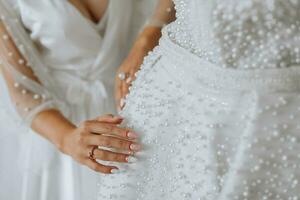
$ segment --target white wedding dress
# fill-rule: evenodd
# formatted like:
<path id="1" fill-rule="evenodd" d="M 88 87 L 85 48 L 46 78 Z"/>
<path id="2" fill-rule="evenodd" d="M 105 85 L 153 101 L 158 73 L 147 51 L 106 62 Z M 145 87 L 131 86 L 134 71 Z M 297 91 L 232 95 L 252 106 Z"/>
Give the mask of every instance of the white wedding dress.
<path id="1" fill-rule="evenodd" d="M 75 124 L 108 113 L 115 113 L 113 93 L 114 89 L 114 79 L 117 68 L 124 58 L 138 32 L 151 14 L 155 2 L 130 0 L 122 1 L 110 0 L 107 9 L 98 24 L 84 17 L 68 0 L 0 0 L 0 11 L 1 19 L 19 51 L 25 59 L 21 58 L 17 52 L 11 52 L 8 35 L 1 32 L 1 39 L 6 46 L 0 48 L 2 64 L 9 76 L 6 81 L 0 75 L 0 109 L 0 199 L 21 200 L 87 200 L 96 198 L 98 173 L 78 164 L 69 157 L 62 154 L 56 150 L 54 146 L 29 129 L 33 117 L 41 111 L 51 108 L 58 109 Z M 30 70 L 34 72 L 33 76 Z"/>
<path id="2" fill-rule="evenodd" d="M 135 155 L 139 161 L 120 166 L 124 171 L 119 174 L 103 176 L 99 179 L 99 189 L 98 200 L 222 200 L 292 200 L 300 199 L 300 49 L 300 0 L 175 0 L 178 19 L 163 29 L 163 35 L 157 48 L 145 60 L 130 91 L 122 116 L 126 118 L 124 125 L 128 125 L 140 133 L 143 150 Z"/>

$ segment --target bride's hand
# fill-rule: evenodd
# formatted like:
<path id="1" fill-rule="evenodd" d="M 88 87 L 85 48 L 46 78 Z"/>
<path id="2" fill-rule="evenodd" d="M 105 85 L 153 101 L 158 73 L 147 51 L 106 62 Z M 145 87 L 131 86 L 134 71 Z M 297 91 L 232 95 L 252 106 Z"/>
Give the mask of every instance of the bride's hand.
<path id="1" fill-rule="evenodd" d="M 124 100 L 126 95 L 128 94 L 131 83 L 135 78 L 135 73 L 139 70 L 144 58 L 148 53 L 150 51 L 158 44 L 158 41 L 161 36 L 161 28 L 157 27 L 147 27 L 140 35 L 137 39 L 135 43 L 128 56 L 119 68 L 117 72 L 115 83 L 115 92 L 116 106 L 119 111 L 125 106 Z"/>
<path id="2" fill-rule="evenodd" d="M 96 160 L 112 161 L 124 163 L 130 162 L 131 159 L 135 160 L 132 156 L 134 152 L 140 150 L 141 146 L 134 141 L 137 137 L 137 135 L 128 129 L 120 128 L 116 126 L 122 122 L 122 118 L 118 117 L 113 117 L 111 114 L 106 116 L 100 117 L 94 120 L 88 121 L 83 122 L 78 128 L 76 128 L 64 137 L 63 143 L 61 151 L 66 154 L 70 155 L 74 159 L 80 163 L 87 166 L 93 170 L 99 172 L 105 173 L 105 174 L 117 172 L 118 168 L 114 166 L 108 166 L 100 164 Z M 107 147 L 121 150 L 127 153 L 118 153 L 102 149 L 96 147 Z"/>

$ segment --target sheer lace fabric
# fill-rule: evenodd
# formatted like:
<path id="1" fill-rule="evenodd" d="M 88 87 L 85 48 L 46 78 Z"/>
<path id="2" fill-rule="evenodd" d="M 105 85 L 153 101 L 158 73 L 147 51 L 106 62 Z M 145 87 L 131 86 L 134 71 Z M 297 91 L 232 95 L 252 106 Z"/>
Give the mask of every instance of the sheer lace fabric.
<path id="1" fill-rule="evenodd" d="M 89 108 L 90 117 L 97 115 L 102 111 L 106 113 L 114 111 L 113 101 L 106 101 L 112 96 L 113 84 L 113 77 L 117 67 L 124 56 L 122 51 L 129 48 L 129 42 L 126 36 L 130 31 L 132 2 L 127 2 L 123 7 L 127 13 L 119 12 L 120 6 L 116 1 L 110 1 L 106 11 L 98 24 L 93 22 L 85 16 L 73 5 L 67 1 L 41 1 L 23 0 L 12 2 L 1 0 L 1 6 L 3 27 L 2 28 L 3 35 L 1 48 L 3 65 L 11 94 L 17 109 L 29 125 L 33 117 L 40 111 L 51 108 L 58 109 L 67 116 L 78 108 L 69 109 L 68 104 L 75 105 L 84 104 L 88 101 L 100 102 L 98 112 Z M 77 124 L 82 116 L 71 120 Z M 117 55 L 112 59 L 106 59 L 108 55 Z M 70 78 L 74 84 L 69 84 Z M 13 4 L 16 9 L 11 9 Z M 65 48 L 60 48 L 63 43 Z"/>
<path id="2" fill-rule="evenodd" d="M 21 40 L 14 41 L 10 35 L 20 34 L 19 31 L 26 31 L 15 27 L 20 23 L 17 16 L 13 16 L 12 12 L 6 10 L 7 6 L 4 2 L 0 2 L 1 12 L 0 31 L 1 37 L 0 46 L 1 64 L 3 73 L 7 82 L 10 94 L 18 112 L 28 125 L 30 125 L 33 118 L 37 113 L 43 110 L 55 108 L 54 103 L 51 98 L 47 89 L 43 85 L 34 73 L 31 64 L 37 64 L 37 62 L 30 62 L 35 59 L 27 57 L 33 53 L 28 50 L 29 47 L 32 51 L 34 47 L 32 43 L 28 45 L 28 40 L 25 45 Z M 39 74 L 41 74 L 42 70 L 39 70 Z"/>

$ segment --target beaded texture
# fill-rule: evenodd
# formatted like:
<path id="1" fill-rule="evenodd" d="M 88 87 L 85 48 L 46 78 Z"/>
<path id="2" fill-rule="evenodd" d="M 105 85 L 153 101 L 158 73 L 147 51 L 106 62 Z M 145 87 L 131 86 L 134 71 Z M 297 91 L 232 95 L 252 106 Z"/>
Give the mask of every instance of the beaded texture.
<path id="1" fill-rule="evenodd" d="M 177 12 L 177 20 L 165 28 L 159 46 L 146 58 L 126 100 L 126 105 L 121 114 L 127 120 L 123 123 L 139 132 L 144 149 L 136 154 L 138 162 L 121 165 L 122 174 L 102 175 L 98 185 L 99 189 L 98 200 L 108 199 L 117 200 L 162 200 L 295 200 L 300 199 L 300 153 L 299 135 L 300 105 L 299 80 L 300 76 L 299 59 L 299 10 L 300 2 L 296 0 L 283 1 L 279 0 L 261 1 L 256 0 L 230 1 L 175 0 Z"/>

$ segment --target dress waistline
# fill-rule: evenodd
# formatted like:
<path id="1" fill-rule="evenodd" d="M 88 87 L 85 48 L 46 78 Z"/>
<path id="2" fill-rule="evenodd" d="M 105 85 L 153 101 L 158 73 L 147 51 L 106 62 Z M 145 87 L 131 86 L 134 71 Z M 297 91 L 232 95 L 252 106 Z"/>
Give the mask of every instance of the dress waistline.
<path id="1" fill-rule="evenodd" d="M 194 88 L 198 85 L 209 89 L 227 91 L 234 91 L 238 92 L 245 91 L 265 92 L 288 91 L 300 91 L 300 66 L 290 66 L 286 68 L 245 69 L 225 68 L 218 66 L 198 56 L 178 45 L 173 41 L 170 38 L 166 29 L 163 30 L 163 35 L 160 41 L 160 47 L 163 58 L 167 60 L 168 64 L 167 70 L 180 80 L 182 84 L 184 84 Z"/>

